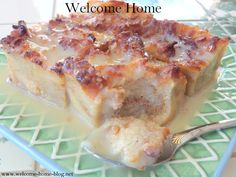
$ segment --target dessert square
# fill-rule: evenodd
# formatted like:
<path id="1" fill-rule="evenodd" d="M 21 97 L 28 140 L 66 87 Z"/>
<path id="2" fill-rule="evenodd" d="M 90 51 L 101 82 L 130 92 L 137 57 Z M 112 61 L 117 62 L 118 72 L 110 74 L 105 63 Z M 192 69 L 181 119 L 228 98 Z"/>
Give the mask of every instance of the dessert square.
<path id="1" fill-rule="evenodd" d="M 71 105 L 84 117 L 91 120 L 92 124 L 98 126 L 106 119 L 114 115 L 119 116 L 146 115 L 150 116 L 155 114 L 159 123 L 163 124 L 172 119 L 178 109 L 178 103 L 183 101 L 183 91 L 187 95 L 192 95 L 206 85 L 215 74 L 229 40 L 213 36 L 207 31 L 194 26 L 189 26 L 169 20 L 160 21 L 155 19 L 151 14 L 141 13 L 101 13 L 89 14 L 75 13 L 67 17 L 59 16 L 45 24 L 39 24 L 29 28 L 24 21 L 19 21 L 18 25 L 14 25 L 11 34 L 0 41 L 7 54 L 11 80 L 15 83 L 25 88 L 32 93 L 64 107 Z M 111 5 L 118 6 L 126 4 L 122 2 L 97 3 L 101 6 Z M 150 82 L 151 78 L 156 82 L 155 86 Z M 168 86 L 164 86 L 166 82 L 170 82 Z M 146 84 L 146 92 L 144 87 Z"/>

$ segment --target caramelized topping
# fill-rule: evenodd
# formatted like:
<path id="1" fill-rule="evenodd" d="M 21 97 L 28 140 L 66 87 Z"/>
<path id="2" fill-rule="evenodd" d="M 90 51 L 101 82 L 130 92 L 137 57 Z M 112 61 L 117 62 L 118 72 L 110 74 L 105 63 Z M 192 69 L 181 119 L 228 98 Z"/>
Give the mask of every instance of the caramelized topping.
<path id="1" fill-rule="evenodd" d="M 106 53 L 109 49 L 109 45 L 111 44 L 111 41 L 107 41 L 98 45 L 95 45 L 95 49 L 97 49 L 102 52 Z"/>
<path id="2" fill-rule="evenodd" d="M 56 53 L 61 49 L 58 45 L 64 49 L 65 59 L 60 61 L 56 60 L 50 61 L 44 65 L 61 76 L 66 72 L 72 74 L 81 84 L 102 87 L 106 80 L 97 69 L 98 65 L 112 65 L 111 70 L 118 75 L 118 71 L 119 65 L 125 65 L 138 60 L 160 60 L 169 63 L 173 63 L 164 71 L 174 77 L 180 77 L 180 71 L 177 66 L 185 65 L 194 68 L 199 69 L 207 63 L 203 60 L 216 50 L 218 43 L 221 39 L 217 37 L 211 37 L 210 33 L 205 30 L 201 30 L 197 27 L 189 26 L 172 21 L 164 20 L 163 21 L 157 20 L 150 14 L 140 13 L 110 13 L 72 14 L 68 17 L 62 16 L 58 16 L 47 24 L 41 26 L 37 29 L 33 28 L 28 30 L 24 21 L 19 21 L 17 25 L 13 25 L 13 30 L 10 35 L 0 41 L 3 47 L 7 52 L 21 54 L 26 58 L 28 58 L 33 62 L 40 65 L 48 61 L 42 59 L 51 57 L 51 51 Z M 39 35 L 46 35 L 49 40 L 42 45 L 40 42 Z M 108 4 L 116 6 L 118 3 L 109 1 Z M 50 46 L 54 45 L 54 49 L 45 45 L 49 41 Z M 125 5 L 125 2 L 119 2 L 119 5 Z M 207 50 L 202 46 L 207 46 Z M 92 66 L 91 63 L 96 66 Z"/>
<path id="3" fill-rule="evenodd" d="M 37 52 L 32 50 L 28 50 L 30 51 L 26 51 L 24 55 L 25 58 L 31 58 L 29 59 L 36 58 L 40 57 L 40 54 Z"/>
<path id="4" fill-rule="evenodd" d="M 190 46 L 192 50 L 193 49 L 194 50 L 198 48 L 197 45 L 194 40 L 190 37 L 180 37 L 182 36 L 178 37 L 185 43 L 183 44 Z"/>
<path id="5" fill-rule="evenodd" d="M 37 58 L 33 58 L 31 61 L 36 64 L 41 66 L 43 63 L 43 61 L 41 59 Z"/>
<path id="6" fill-rule="evenodd" d="M 174 45 L 175 45 L 178 43 L 175 41 L 171 43 L 166 43 L 163 47 L 163 52 L 167 54 L 168 57 L 172 57 L 175 56 L 175 50 Z"/>
<path id="7" fill-rule="evenodd" d="M 85 85 L 90 85 L 95 86 L 99 88 L 101 88 L 103 87 L 105 83 L 105 79 L 102 77 L 100 72 L 95 69 L 95 67 L 88 63 L 89 62 L 83 59 L 72 57 L 68 57 L 58 62 L 52 67 L 49 69 L 59 74 L 68 73 L 73 74 L 77 80 L 78 81 L 82 84 Z"/>
<path id="8" fill-rule="evenodd" d="M 72 48 L 76 49 L 78 45 L 79 45 L 81 41 L 77 39 L 73 38 L 62 37 L 59 41 L 59 43 L 63 48 L 65 50 L 69 49 L 67 48 Z"/>
<path id="9" fill-rule="evenodd" d="M 214 52 L 216 48 L 217 44 L 220 39 L 221 38 L 215 36 L 211 38 L 209 44 L 209 50 L 210 52 Z"/>
<path id="10" fill-rule="evenodd" d="M 163 74 L 163 77 L 167 75 L 171 76 L 173 78 L 181 78 L 179 77 L 183 74 L 182 73 L 180 69 L 177 65 L 173 63 L 174 64 L 170 64 L 167 68 L 166 66 L 161 73 L 162 76 Z"/>
<path id="11" fill-rule="evenodd" d="M 59 75 L 63 75 L 64 74 L 63 71 L 63 62 L 59 61 L 55 64 L 55 65 L 50 68 L 51 71 L 53 71 Z"/>
<path id="12" fill-rule="evenodd" d="M 69 19 L 63 16 L 59 16 L 59 15 L 54 19 L 49 21 L 49 29 L 53 31 L 57 31 L 54 29 L 62 29 L 66 27 L 65 24 L 65 22 Z"/>
<path id="13" fill-rule="evenodd" d="M 28 50 L 30 51 L 26 51 L 24 55 L 25 58 L 28 58 L 34 63 L 41 66 L 43 63 L 43 61 L 39 58 L 41 57 L 40 53 L 37 53 L 39 52 L 32 50 Z"/>
<path id="14" fill-rule="evenodd" d="M 205 62 L 201 60 L 196 59 L 192 60 L 194 59 L 190 60 L 188 60 L 184 62 L 184 64 L 191 68 L 198 70 L 201 70 L 202 67 L 206 65 L 206 63 Z"/>
<path id="15" fill-rule="evenodd" d="M 97 41 L 96 40 L 95 36 L 93 34 L 89 34 L 88 37 L 88 39 L 92 41 L 93 42 Z"/>
<path id="16" fill-rule="evenodd" d="M 131 32 L 126 31 L 121 33 L 117 36 L 116 41 L 117 45 L 120 45 L 123 50 L 125 50 L 125 52 L 131 52 L 133 54 L 137 54 L 143 56 L 144 56 L 144 45 L 142 39 L 136 34 L 134 34 Z"/>
<path id="17" fill-rule="evenodd" d="M 22 20 L 18 22 L 18 25 L 14 25 L 12 26 L 14 30 L 13 33 L 15 33 L 15 35 L 20 37 L 25 36 L 29 36 L 28 29 L 27 31 L 26 23 Z"/>
<path id="18" fill-rule="evenodd" d="M 14 30 L 11 33 L 11 34 L 6 37 L 1 39 L 0 43 L 4 46 L 5 46 L 6 49 L 9 53 L 11 49 L 14 49 L 22 45 L 22 44 L 27 38 L 28 36 L 29 38 L 29 34 L 27 29 L 26 24 L 24 21 L 20 21 L 19 20 L 18 25 L 14 25 L 12 26 Z"/>

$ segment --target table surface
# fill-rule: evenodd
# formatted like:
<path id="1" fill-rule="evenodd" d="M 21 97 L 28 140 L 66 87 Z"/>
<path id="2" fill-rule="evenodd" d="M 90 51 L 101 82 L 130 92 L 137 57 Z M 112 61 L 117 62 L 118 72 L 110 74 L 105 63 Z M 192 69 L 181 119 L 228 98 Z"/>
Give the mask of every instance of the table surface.
<path id="1" fill-rule="evenodd" d="M 64 4 L 66 2 L 79 2 L 74 0 L 26 0 L 22 1 L 16 0 L 7 0 L 9 1 L 0 2 L 0 38 L 8 34 L 12 24 L 16 23 L 19 20 L 23 19 L 29 23 L 34 24 L 34 23 L 47 21 L 53 17 L 57 14 L 63 14 L 68 13 Z M 191 20 L 197 20 L 206 13 L 204 8 L 209 9 L 213 12 L 213 18 L 223 20 L 229 13 L 232 18 L 232 23 L 236 23 L 236 10 L 230 11 L 225 11 L 219 8 L 219 4 L 231 3 L 236 7 L 236 0 L 226 0 L 222 1 L 210 0 L 207 1 L 201 0 L 198 1 L 204 5 L 202 8 L 195 0 L 169 0 L 168 4 L 163 0 L 159 1 L 163 8 L 168 7 L 168 11 L 163 10 L 161 14 L 158 14 L 157 18 L 164 19 L 162 18 L 171 19 L 179 19 L 183 20 L 191 18 Z M 27 171 L 32 170 L 41 171 L 46 170 L 24 153 L 13 144 L 0 135 L 0 172 L 11 171 Z M 224 177 L 235 177 L 236 171 L 235 167 L 236 163 L 236 147 L 222 175 Z M 171 7 L 174 11 L 178 10 L 178 13 L 169 13 Z M 233 37 L 236 38 L 236 29 L 234 35 L 233 33 Z M 20 164 L 18 159 L 22 159 Z M 194 8 L 194 12 L 190 10 Z M 149 0 L 152 2 L 155 0 Z"/>

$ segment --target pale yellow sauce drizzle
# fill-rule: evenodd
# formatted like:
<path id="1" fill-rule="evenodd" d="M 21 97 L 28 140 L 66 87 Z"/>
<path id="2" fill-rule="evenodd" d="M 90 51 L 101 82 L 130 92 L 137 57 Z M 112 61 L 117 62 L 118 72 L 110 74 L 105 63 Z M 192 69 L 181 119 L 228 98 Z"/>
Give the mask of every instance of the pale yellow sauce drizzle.
<path id="1" fill-rule="evenodd" d="M 172 133 L 179 132 L 189 128 L 190 123 L 192 119 L 196 116 L 196 114 L 199 110 L 204 101 L 207 99 L 213 88 L 215 84 L 218 74 L 217 75 L 213 80 L 212 78 L 212 80 L 207 86 L 203 88 L 198 92 L 194 95 L 190 97 L 186 96 L 186 97 L 182 106 L 173 120 L 168 124 L 167 125 L 170 129 Z"/>
<path id="2" fill-rule="evenodd" d="M 92 129 L 82 118 L 78 118 L 78 114 L 72 113 L 71 109 L 61 109 L 54 106 L 43 100 L 37 98 L 23 91 L 22 89 L 16 88 L 13 85 L 6 82 L 8 75 L 7 67 L 2 68 L 4 69 L 0 69 L 0 92 L 9 95 L 14 95 L 17 99 L 22 101 L 22 103 L 28 102 L 32 108 L 49 113 L 51 114 L 50 118 L 55 120 L 56 123 L 62 122 L 66 122 L 71 127 L 70 130 L 75 131 L 75 133 L 79 135 L 82 139 L 88 136 Z M 215 80 L 210 83 L 204 88 L 192 97 L 186 97 L 185 103 L 184 103 L 176 117 L 167 125 L 170 129 L 172 133 L 181 131 L 186 129 L 190 123 L 190 122 L 195 115 L 199 108 L 203 102 L 207 97 L 211 91 L 214 85 Z"/>
<path id="3" fill-rule="evenodd" d="M 0 69 L 0 93 L 6 95 L 14 95 L 13 102 L 15 97 L 19 103 L 26 103 L 34 110 L 35 110 L 40 113 L 41 112 L 47 113 L 49 118 L 54 120 L 50 121 L 50 122 L 54 122 L 59 124 L 61 123 L 65 123 L 70 127 L 69 131 L 73 131 L 74 134 L 75 132 L 75 136 L 79 136 L 82 139 L 88 135 L 91 131 L 92 127 L 90 127 L 86 121 L 77 117 L 79 116 L 69 109 L 66 109 L 58 108 L 52 104 L 51 104 L 46 101 L 32 95 L 27 92 L 26 93 L 23 89 L 17 88 L 13 85 L 7 82 L 8 74 L 7 67 L 5 67 Z"/>

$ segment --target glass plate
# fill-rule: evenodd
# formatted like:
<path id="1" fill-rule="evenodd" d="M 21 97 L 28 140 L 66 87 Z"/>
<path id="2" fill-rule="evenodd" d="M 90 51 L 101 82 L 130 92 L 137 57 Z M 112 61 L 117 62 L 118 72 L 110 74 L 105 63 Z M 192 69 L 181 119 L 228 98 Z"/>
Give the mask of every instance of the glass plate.
<path id="1" fill-rule="evenodd" d="M 182 177 L 219 176 L 231 152 L 236 141 L 236 128 L 231 128 L 213 132 L 202 136 L 188 143 L 177 152 L 173 160 L 157 167 L 148 168 L 144 171 L 131 170 L 126 168 L 112 166 L 97 159 L 80 148 L 81 136 L 75 136 L 69 132 L 70 128 L 67 123 L 63 124 L 50 120 L 50 112 L 46 112 L 41 110 L 35 110 L 31 105 L 4 91 L 0 88 L 0 123 L 11 130 L 1 128 L 2 133 L 17 144 L 27 152 L 34 158 L 45 165 L 50 170 L 59 170 L 63 171 L 63 169 L 73 172 L 75 176 L 86 177 L 154 177 L 158 176 L 165 177 Z M 226 52 L 222 60 L 221 69 L 221 73 L 215 88 L 209 96 L 208 100 L 205 102 L 197 115 L 193 120 L 190 126 L 196 126 L 220 120 L 236 118 L 236 60 L 235 62 L 236 50 L 235 38 L 236 30 L 236 21 L 232 20 L 232 16 L 218 20 L 209 14 L 211 21 L 203 19 L 190 21 L 184 20 L 187 23 L 200 26 L 207 29 L 216 35 L 223 36 L 230 36 L 232 39 Z M 6 60 L 4 54 L 0 52 L 0 73 L 6 65 Z M 20 137 L 24 139 L 22 144 Z"/>

